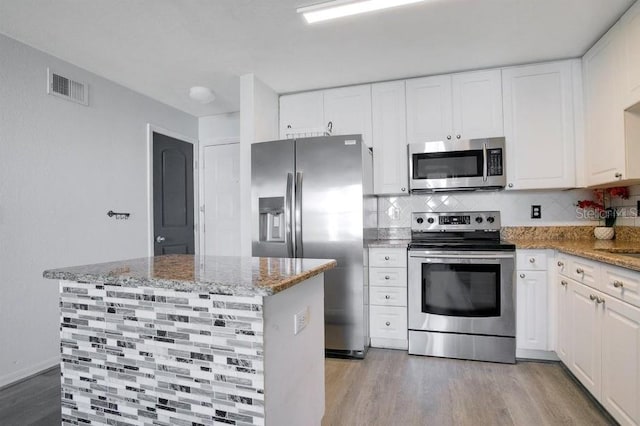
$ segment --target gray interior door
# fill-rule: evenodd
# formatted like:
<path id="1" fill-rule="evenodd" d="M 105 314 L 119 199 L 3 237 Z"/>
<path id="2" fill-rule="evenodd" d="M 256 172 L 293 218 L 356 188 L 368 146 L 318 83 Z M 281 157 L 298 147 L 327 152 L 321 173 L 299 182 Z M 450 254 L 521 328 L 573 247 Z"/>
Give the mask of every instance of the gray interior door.
<path id="1" fill-rule="evenodd" d="M 193 144 L 153 132 L 153 206 L 154 228 L 154 255 L 171 254 L 194 254 L 194 199 L 193 176 Z"/>

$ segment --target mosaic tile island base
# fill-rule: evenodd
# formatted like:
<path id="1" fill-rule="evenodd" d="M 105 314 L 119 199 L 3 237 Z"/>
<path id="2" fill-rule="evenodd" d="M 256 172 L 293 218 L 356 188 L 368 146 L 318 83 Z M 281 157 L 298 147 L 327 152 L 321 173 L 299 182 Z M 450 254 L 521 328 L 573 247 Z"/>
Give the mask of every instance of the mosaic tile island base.
<path id="1" fill-rule="evenodd" d="M 332 260 L 223 257 L 203 257 L 188 255 L 171 255 L 44 271 L 44 277 L 59 280 L 61 320 L 62 425 L 274 425 L 293 424 L 320 425 L 324 410 L 324 272 L 337 264 Z M 294 315 L 302 311 L 307 313 L 308 325 L 294 335 Z"/>

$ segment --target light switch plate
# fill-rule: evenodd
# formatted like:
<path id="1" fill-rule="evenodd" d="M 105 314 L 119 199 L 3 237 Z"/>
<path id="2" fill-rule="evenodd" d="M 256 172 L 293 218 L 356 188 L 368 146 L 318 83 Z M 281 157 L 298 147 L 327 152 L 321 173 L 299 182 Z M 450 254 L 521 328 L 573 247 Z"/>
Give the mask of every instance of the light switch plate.
<path id="1" fill-rule="evenodd" d="M 294 315 L 294 335 L 298 334 L 308 325 L 309 319 L 309 308 L 307 305 L 304 309 Z"/>

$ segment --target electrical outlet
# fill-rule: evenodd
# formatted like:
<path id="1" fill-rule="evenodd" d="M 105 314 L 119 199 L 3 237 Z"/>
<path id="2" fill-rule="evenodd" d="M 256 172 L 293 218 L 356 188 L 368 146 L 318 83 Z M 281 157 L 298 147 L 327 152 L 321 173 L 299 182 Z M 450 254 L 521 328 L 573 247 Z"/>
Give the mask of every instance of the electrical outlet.
<path id="1" fill-rule="evenodd" d="M 309 319 L 309 308 L 307 305 L 303 310 L 294 315 L 294 335 L 298 334 L 308 325 Z"/>
<path id="2" fill-rule="evenodd" d="M 636 216 L 639 217 L 640 217 L 640 200 L 637 201 L 636 212 Z"/>
<path id="3" fill-rule="evenodd" d="M 531 218 L 534 219 L 541 219 L 541 205 L 531 205 Z"/>

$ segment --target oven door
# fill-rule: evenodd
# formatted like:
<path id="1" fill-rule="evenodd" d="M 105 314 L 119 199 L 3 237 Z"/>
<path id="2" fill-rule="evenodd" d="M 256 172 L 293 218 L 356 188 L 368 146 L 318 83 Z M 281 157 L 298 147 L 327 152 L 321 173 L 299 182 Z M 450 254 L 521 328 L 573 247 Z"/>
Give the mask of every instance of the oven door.
<path id="1" fill-rule="evenodd" d="M 409 254 L 408 277 L 409 330 L 423 330 L 428 331 L 515 337 L 515 319 L 514 252 L 466 252 L 426 251 L 410 250 Z"/>

